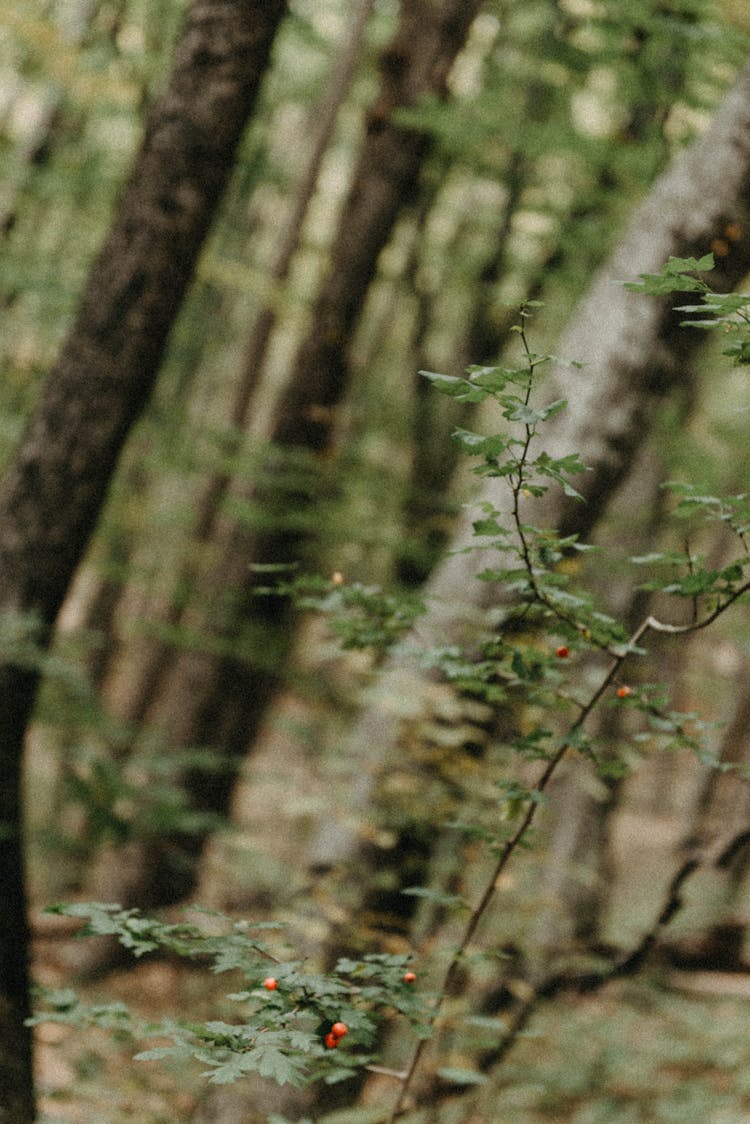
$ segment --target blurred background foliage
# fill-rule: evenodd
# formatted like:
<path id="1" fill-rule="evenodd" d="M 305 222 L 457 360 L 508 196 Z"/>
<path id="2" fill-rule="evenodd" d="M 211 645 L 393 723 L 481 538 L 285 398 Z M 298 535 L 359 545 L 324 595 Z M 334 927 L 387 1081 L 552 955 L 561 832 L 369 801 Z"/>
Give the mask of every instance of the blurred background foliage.
<path id="1" fill-rule="evenodd" d="M 541 299 L 535 348 L 551 348 L 636 204 L 667 162 L 706 126 L 744 61 L 749 43 L 743 5 L 687 0 L 486 0 L 447 76 L 447 96 L 432 91 L 394 113 L 397 127 L 429 139 L 415 190 L 402 202 L 346 348 L 351 381 L 332 408 L 334 439 L 322 460 L 304 446 L 268 455 L 276 412 L 301 343 L 315 330 L 315 301 L 329 264 L 381 81 L 379 57 L 396 32 L 400 4 L 376 0 L 284 277 L 275 272 L 279 246 L 307 169 L 331 73 L 350 40 L 354 6 L 346 0 L 291 0 L 265 84 L 262 106 L 244 140 L 231 185 L 173 335 L 154 398 L 128 444 L 95 537 L 63 611 L 53 651 L 43 659 L 44 684 L 28 751 L 29 836 L 35 904 L 89 890 L 106 851 L 186 834 L 201 841 L 197 891 L 222 908 L 294 913 L 291 889 L 305 885 L 295 867 L 332 800 L 345 804 L 342 734 L 372 667 L 364 655 L 343 656 L 323 626 L 304 616 L 261 619 L 257 605 L 232 601 L 217 569 L 230 533 L 291 530 L 304 542 L 306 567 L 404 591 L 420 587 L 445 548 L 467 489 L 449 438 L 460 418 L 427 390 L 416 370 L 452 371 L 501 358 L 521 301 Z M 0 462 L 8 459 L 74 315 L 87 270 L 103 238 L 144 127 L 148 105 L 164 83 L 185 3 L 179 0 L 0 0 L 0 336 Z M 677 997 L 656 984 L 590 1009 L 552 1008 L 503 1074 L 513 1120 L 746 1120 L 750 1095 L 742 1083 L 710 1082 L 696 1060 L 716 1049 L 716 1070 L 739 1045 L 706 1046 L 704 1019 L 721 1002 Z M 711 491 L 742 491 L 749 472 L 745 417 L 750 401 L 744 370 L 729 371 L 710 345 L 694 388 L 670 401 L 641 457 L 669 478 L 689 470 Z M 656 877 L 662 879 L 702 781 L 697 764 L 679 758 L 639 772 L 620 799 L 622 893 L 610 903 L 610 939 L 649 913 L 632 870 L 633 824 L 651 823 Z M 746 621 L 741 615 L 659 672 L 712 718 L 727 719 L 738 689 L 748 692 Z M 153 717 L 167 673 L 186 652 L 223 660 L 210 707 L 217 734 L 170 743 L 170 729 Z M 230 668 L 259 670 L 274 682 L 273 698 L 260 691 L 239 767 L 218 732 Z M 251 328 L 265 308 L 276 320 L 241 422 L 234 410 Z M 658 516 L 647 493 L 638 504 L 614 505 L 597 537 L 627 541 Z M 240 769 L 232 803 L 201 807 L 196 780 Z M 529 925 L 529 885 L 523 884 L 508 929 L 509 940 Z M 97 1080 L 106 1069 L 79 1061 L 66 1087 Z M 205 524 L 205 488 L 218 478 L 225 485 Z M 373 831 L 399 833 L 386 811 L 373 809 Z M 734 999 L 722 1035 L 747 1013 Z M 645 1045 L 639 1027 L 646 1018 L 661 1028 Z M 540 849 L 526 876 L 533 885 L 546 858 Z M 39 955 L 48 976 L 59 969 L 45 945 Z M 6 652 L 18 641 L 11 624 L 0 639 Z M 478 1098 L 473 1119 L 492 1119 L 491 1110 Z M 145 705 L 144 668 L 155 693 Z"/>

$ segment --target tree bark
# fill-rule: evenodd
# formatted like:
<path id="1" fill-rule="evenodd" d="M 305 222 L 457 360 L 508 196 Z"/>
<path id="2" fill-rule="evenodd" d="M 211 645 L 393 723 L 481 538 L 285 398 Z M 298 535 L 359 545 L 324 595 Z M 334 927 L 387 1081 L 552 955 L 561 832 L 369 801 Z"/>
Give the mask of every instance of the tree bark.
<path id="1" fill-rule="evenodd" d="M 544 843 L 545 861 L 539 881 L 538 905 L 528 957 L 548 972 L 556 957 L 569 953 L 571 949 L 586 952 L 602 940 L 601 923 L 612 893 L 612 857 L 609 850 L 611 817 L 618 807 L 623 787 L 621 778 L 592 778 L 590 763 L 579 758 L 569 761 L 550 787 L 550 822 Z M 664 465 L 656 450 L 650 449 L 635 466 L 613 504 L 615 529 L 608 537 L 609 548 L 620 558 L 655 550 L 665 514 L 664 493 L 661 487 L 664 477 Z M 598 602 L 631 633 L 648 613 L 649 596 L 610 572 L 597 574 L 594 566 L 588 579 L 595 589 Z M 629 736 L 621 708 L 601 708 L 593 717 L 588 730 L 600 761 L 616 755 Z M 638 512 L 641 516 L 636 523 L 627 513 Z M 686 410 L 680 420 L 687 426 Z M 581 672 L 581 680 L 586 678 L 585 666 Z M 618 518 L 624 530 L 617 531 Z"/>
<path id="2" fill-rule="evenodd" d="M 144 141 L 118 205 L 112 229 L 92 270 L 73 326 L 0 487 L 0 609 L 19 642 L 33 641 L 42 650 L 49 640 L 57 613 L 101 508 L 127 434 L 148 400 L 169 334 L 232 167 L 237 144 L 254 105 L 275 33 L 285 12 L 284 0 L 196 0 L 189 11 L 176 51 L 169 84 L 148 115 Z M 22 660 L 10 653 L 1 665 L 0 744 L 3 778 L 0 800 L 0 880 L 6 905 L 0 941 L 0 1120 L 14 1123 L 34 1119 L 30 1035 L 23 1023 L 29 1012 L 20 776 L 23 744 L 38 679 L 38 660 Z"/>
<path id="3" fill-rule="evenodd" d="M 696 878 L 687 915 L 686 932 L 681 939 L 666 944 L 666 955 L 677 967 L 707 970 L 746 971 L 745 938 L 748 926 L 747 911 L 747 879 L 750 868 L 750 788 L 747 771 L 750 760 L 750 688 L 750 663 L 743 657 L 735 677 L 731 694 L 734 704 L 722 737 L 718 758 L 727 771 L 707 768 L 694 811 L 693 819 L 682 845 L 682 854 L 700 854 L 704 866 Z"/>

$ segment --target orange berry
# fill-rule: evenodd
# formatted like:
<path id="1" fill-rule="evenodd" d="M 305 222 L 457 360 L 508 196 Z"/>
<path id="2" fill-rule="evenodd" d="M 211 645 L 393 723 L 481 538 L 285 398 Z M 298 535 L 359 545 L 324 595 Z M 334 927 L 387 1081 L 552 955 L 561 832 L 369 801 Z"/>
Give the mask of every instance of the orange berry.
<path id="1" fill-rule="evenodd" d="M 330 1033 L 339 1039 L 348 1034 L 348 1027 L 343 1021 L 337 1021 L 332 1025 Z"/>
<path id="2" fill-rule="evenodd" d="M 325 1036 L 324 1042 L 327 1048 L 332 1049 L 336 1048 L 339 1044 L 339 1039 L 333 1032 L 328 1032 Z"/>
<path id="3" fill-rule="evenodd" d="M 341 585 L 344 583 L 344 579 L 343 574 L 339 571 L 335 571 L 331 577 L 331 581 L 333 585 Z"/>
<path id="4" fill-rule="evenodd" d="M 414 983 L 416 980 L 416 974 L 412 971 L 407 971 L 403 976 L 403 982 L 410 984 Z"/>
<path id="5" fill-rule="evenodd" d="M 270 991 L 275 991 L 278 987 L 278 980 L 274 977 L 267 977 L 263 982 L 263 987 Z"/>
<path id="6" fill-rule="evenodd" d="M 618 688 L 616 692 L 617 697 L 622 699 L 628 697 L 631 693 L 632 689 L 627 685 L 623 685 Z"/>
<path id="7" fill-rule="evenodd" d="M 557 648 L 555 653 L 558 658 L 563 659 L 567 658 L 571 654 L 569 649 L 566 645 L 562 645 Z"/>

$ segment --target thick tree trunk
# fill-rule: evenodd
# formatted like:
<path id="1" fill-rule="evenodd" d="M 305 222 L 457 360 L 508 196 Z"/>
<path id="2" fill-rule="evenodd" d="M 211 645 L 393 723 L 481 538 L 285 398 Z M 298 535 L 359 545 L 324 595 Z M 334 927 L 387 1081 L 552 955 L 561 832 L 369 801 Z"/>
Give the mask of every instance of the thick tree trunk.
<path id="1" fill-rule="evenodd" d="M 585 951 L 602 940 L 600 925 L 614 889 L 609 839 L 612 814 L 616 813 L 623 786 L 620 779 L 592 777 L 590 763 L 576 758 L 563 769 L 550 788 L 550 824 L 545 844 L 546 860 L 540 881 L 538 910 L 529 954 L 548 971 L 556 955 L 567 953 L 571 947 Z M 661 486 L 667 471 L 658 450 L 651 447 L 640 457 L 610 507 L 612 529 L 606 537 L 612 555 L 623 558 L 658 549 L 665 520 L 665 494 Z M 649 595 L 613 572 L 600 572 L 594 564 L 587 578 L 599 603 L 631 633 L 649 612 Z M 621 708 L 602 708 L 594 715 L 588 730 L 601 760 L 616 754 L 629 736 Z M 694 370 L 685 368 L 685 398 L 678 423 L 687 427 L 693 400 Z"/>
<path id="2" fill-rule="evenodd" d="M 672 308 L 682 300 L 667 301 L 624 292 L 621 282 L 645 272 L 657 272 L 669 256 L 704 255 L 730 222 L 742 229 L 744 235 L 719 262 L 712 282 L 719 288 L 732 289 L 750 267 L 750 65 L 742 73 L 706 133 L 682 155 L 658 181 L 636 211 L 615 254 L 595 278 L 558 347 L 559 355 L 586 363 L 584 369 L 555 369 L 544 395 L 567 398 L 569 406 L 544 428 L 544 447 L 552 459 L 576 451 L 591 470 L 575 480 L 587 502 L 578 505 L 552 490 L 527 518 L 531 522 L 586 536 L 599 518 L 613 492 L 625 475 L 665 396 L 680 383 L 691 352 L 705 335 L 678 328 Z M 409 749 L 432 720 L 435 686 L 416 664 L 396 655 L 384 670 L 377 697 L 385 702 L 369 706 L 351 736 L 352 783 L 345 816 L 336 824 L 330 816 L 310 854 L 313 872 L 357 862 L 359 822 L 370 817 L 380 779 L 409 761 Z M 499 605 L 496 587 L 476 580 L 476 574 L 495 559 L 462 550 L 473 541 L 473 512 L 468 511 L 461 521 L 451 552 L 428 583 L 429 613 L 418 623 L 418 646 L 472 643 L 507 606 Z M 492 479 L 477 496 L 507 514 L 509 502 Z M 358 868 L 357 885 L 366 881 Z"/>
<path id="3" fill-rule="evenodd" d="M 221 750 L 227 770 L 185 779 L 196 805 L 201 811 L 226 812 L 233 781 L 233 768 L 239 764 L 277 687 L 278 666 L 288 648 L 294 626 L 284 599 L 256 597 L 252 563 L 296 562 L 309 547 L 309 538 L 294 527 L 294 516 L 313 502 L 318 460 L 322 468 L 333 440 L 335 413 L 351 382 L 348 348 L 383 248 L 403 207 L 418 195 L 420 170 L 430 145 L 427 136 L 396 124 L 394 113 L 428 95 L 444 96 L 450 69 L 482 0 L 404 0 L 396 36 L 381 57 L 382 81 L 378 98 L 369 112 L 366 131 L 349 196 L 343 208 L 327 274 L 312 313 L 312 323 L 277 405 L 270 435 L 273 449 L 258 474 L 263 478 L 238 499 L 262 512 L 263 529 L 221 526 L 215 540 L 219 561 L 200 586 L 195 606 L 184 615 L 182 623 L 215 641 L 200 650 L 180 652 L 165 673 L 146 719 L 176 748 L 207 744 Z M 141 848 L 143 877 L 139 892 L 131 880 L 127 892 L 140 902 L 166 901 L 189 892 L 193 881 L 192 862 L 205 841 L 203 832 L 186 836 L 179 850 L 174 841 L 146 841 Z M 312 487 L 283 488 L 283 475 L 290 453 L 301 451 L 306 459 L 297 474 L 308 473 Z M 116 856 L 97 867 L 93 881 L 103 894 L 119 888 Z M 221 652 L 240 637 L 246 642 L 247 659 L 229 657 Z"/>
<path id="4" fill-rule="evenodd" d="M 30 1012 L 28 965 L 28 931 L 25 894 L 25 861 L 22 831 L 21 755 L 24 733 L 35 694 L 35 674 L 7 665 L 0 669 L 0 688 L 2 700 L 0 707 L 0 750 L 2 765 L 2 783 L 0 787 L 0 883 L 3 895 L 3 923 L 0 935 L 0 1123 L 5 1124 L 23 1124 L 34 1119 L 34 1097 L 30 1031 L 23 1025 Z"/>
<path id="5" fill-rule="evenodd" d="M 74 324 L 0 488 L 0 607 L 11 630 L 44 646 L 106 495 L 125 437 L 148 399 L 171 328 L 192 274 L 194 264 L 232 167 L 236 147 L 255 101 L 276 30 L 286 9 L 283 0 L 195 0 L 177 46 L 169 85 L 148 116 L 144 141 L 118 205 L 112 229 L 93 268 Z M 0 945 L 0 1120 L 16 1123 L 34 1118 L 29 1032 L 22 1024 L 29 1011 L 19 781 L 24 737 L 35 695 L 36 673 L 9 655 L 1 666 L 0 747 L 3 780 L 0 879 L 6 905 Z"/>

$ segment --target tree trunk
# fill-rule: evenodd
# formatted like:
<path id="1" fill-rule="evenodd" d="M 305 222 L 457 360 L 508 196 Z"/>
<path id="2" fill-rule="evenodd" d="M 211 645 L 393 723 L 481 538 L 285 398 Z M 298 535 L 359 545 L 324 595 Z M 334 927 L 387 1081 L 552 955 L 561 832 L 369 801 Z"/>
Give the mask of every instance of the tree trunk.
<path id="1" fill-rule="evenodd" d="M 550 788 L 550 824 L 544 846 L 546 852 L 530 954 L 549 971 L 556 955 L 569 953 L 571 946 L 584 952 L 602 940 L 601 921 L 615 888 L 609 842 L 611 817 L 617 810 L 623 787 L 620 778 L 593 778 L 590 763 L 575 758 L 562 770 Z M 666 512 L 663 484 L 666 469 L 658 449 L 651 447 L 640 457 L 610 507 L 613 528 L 607 535 L 608 547 L 616 557 L 625 558 L 658 549 Z M 586 580 L 606 612 L 623 623 L 630 634 L 649 612 L 650 595 L 610 571 L 600 572 L 594 564 Z M 629 736 L 621 708 L 600 708 L 588 727 L 600 761 L 614 755 Z M 695 370 L 685 367 L 685 399 L 676 424 L 687 427 L 694 402 Z M 660 666 L 658 656 L 650 662 Z"/>
<path id="2" fill-rule="evenodd" d="M 196 0 L 189 12 L 176 51 L 170 83 L 149 114 L 143 144 L 118 205 L 112 229 L 92 270 L 73 326 L 0 487 L 0 608 L 19 643 L 29 639 L 43 648 L 49 640 L 57 613 L 101 508 L 127 434 L 149 397 L 171 328 L 192 274 L 194 264 L 232 167 L 236 147 L 254 105 L 276 30 L 286 9 L 283 0 Z M 33 704 L 38 676 L 35 661 L 14 659 L 11 652 L 0 666 L 3 702 L 0 708 L 0 740 L 3 778 L 0 877 L 6 904 L 0 947 L 0 1121 L 30 1121 L 34 1115 L 29 1030 L 22 1025 L 29 1011 L 19 775 L 25 732 Z"/>
<path id="3" fill-rule="evenodd" d="M 400 25 L 395 37 L 381 57 L 382 82 L 379 96 L 368 114 L 366 136 L 342 218 L 328 273 L 314 306 L 309 334 L 301 347 L 279 407 L 276 441 L 322 451 L 330 444 L 335 412 L 348 382 L 348 350 L 370 283 L 375 275 L 379 257 L 404 206 L 416 199 L 421 168 L 429 149 L 429 136 L 399 125 L 393 118 L 398 109 L 411 107 L 428 95 L 444 96 L 451 67 L 483 0 L 403 0 Z"/>
<path id="4" fill-rule="evenodd" d="M 326 277 L 312 313 L 312 326 L 300 349 L 273 416 L 270 453 L 250 491 L 233 497 L 261 512 L 262 528 L 234 526 L 228 521 L 218 529 L 215 544 L 220 559 L 206 576 L 181 624 L 213 641 L 199 650 L 181 651 L 165 672 L 146 720 L 163 733 L 168 745 L 179 749 L 204 744 L 217 748 L 227 766 L 223 771 L 190 775 L 185 782 L 199 811 L 226 813 L 236 768 L 243 756 L 278 685 L 278 669 L 288 651 L 294 627 L 285 599 L 256 597 L 252 563 L 296 562 L 310 546 L 310 536 L 294 528 L 294 516 L 315 502 L 315 482 L 333 442 L 335 413 L 350 383 L 349 345 L 381 252 L 403 207 L 417 196 L 421 168 L 429 147 L 429 137 L 394 122 L 394 113 L 430 94 L 444 96 L 449 72 L 482 0 L 404 0 L 397 34 L 381 56 L 382 83 L 378 98 L 369 112 L 366 133 Z M 194 881 L 193 863 L 205 840 L 205 832 L 194 832 L 181 840 L 145 840 L 141 848 L 143 878 L 139 891 L 131 880 L 127 891 L 139 903 L 165 902 L 188 893 Z M 92 879 L 102 894 L 120 888 L 116 854 L 97 866 Z M 294 472 L 309 478 L 302 487 L 283 485 L 284 466 L 301 451 L 304 461 L 292 460 Z M 248 657 L 228 656 L 222 651 L 242 637 Z"/>
<path id="5" fill-rule="evenodd" d="M 552 458 L 576 451 L 591 470 L 577 478 L 576 486 L 586 499 L 585 505 L 550 491 L 546 504 L 534 509 L 535 522 L 557 526 L 563 536 L 574 530 L 584 537 L 592 530 L 614 489 L 627 473 L 660 403 L 683 379 L 684 363 L 706 334 L 677 327 L 680 317 L 670 310 L 682 302 L 678 293 L 667 301 L 623 291 L 621 283 L 646 272 L 658 272 L 670 256 L 704 255 L 733 221 L 743 232 L 708 280 L 718 289 L 731 290 L 744 276 L 750 263 L 750 66 L 746 67 L 707 131 L 659 178 L 630 221 L 621 242 L 577 308 L 557 350 L 564 359 L 583 362 L 583 369 L 555 368 L 544 397 L 566 397 L 569 406 L 544 428 L 545 448 Z M 450 555 L 436 574 L 429 591 L 435 602 L 431 631 L 436 638 L 451 631 L 451 620 L 458 626 L 490 608 L 495 596 L 492 585 L 473 580 L 483 564 L 476 553 Z M 471 543 L 473 513 L 466 513 L 454 547 Z M 492 480 L 478 499 L 508 507 Z"/>

